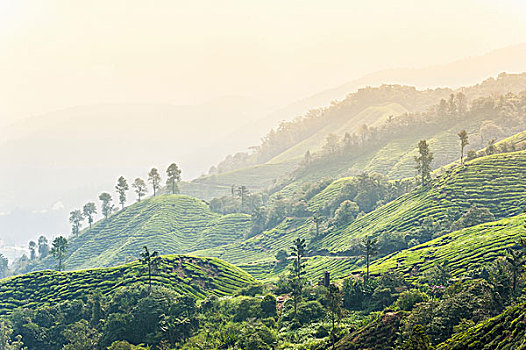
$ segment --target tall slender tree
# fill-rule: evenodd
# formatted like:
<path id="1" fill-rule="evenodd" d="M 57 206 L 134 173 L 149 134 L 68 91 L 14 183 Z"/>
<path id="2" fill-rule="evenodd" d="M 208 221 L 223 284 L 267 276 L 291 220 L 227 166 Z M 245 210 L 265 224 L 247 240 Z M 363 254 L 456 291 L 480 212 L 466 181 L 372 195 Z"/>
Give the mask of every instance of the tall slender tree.
<path id="1" fill-rule="evenodd" d="M 181 178 L 181 171 L 177 165 L 178 164 L 172 163 L 167 169 L 167 179 L 166 184 L 170 186 L 172 190 L 172 194 L 176 194 L 178 192 L 178 188 L 177 184 L 180 182 Z"/>
<path id="2" fill-rule="evenodd" d="M 80 231 L 80 226 L 83 220 L 84 220 L 84 216 L 80 210 L 75 210 L 70 212 L 69 222 L 72 224 L 72 233 L 77 237 Z"/>
<path id="3" fill-rule="evenodd" d="M 418 145 L 419 156 L 415 156 L 415 160 L 417 163 L 416 169 L 421 177 L 421 182 L 422 186 L 425 186 L 431 178 L 431 163 L 433 159 L 433 153 L 429 150 L 429 145 L 426 140 L 421 140 Z"/>
<path id="4" fill-rule="evenodd" d="M 105 192 L 99 195 L 99 200 L 103 201 L 102 202 L 102 213 L 106 220 L 112 214 L 114 210 L 114 206 L 112 203 L 112 197 L 109 193 Z"/>
<path id="5" fill-rule="evenodd" d="M 323 215 L 322 215 L 318 212 L 312 216 L 313 223 L 315 224 L 316 232 L 316 236 L 319 236 L 319 227 L 322 222 L 323 224 L 324 219 Z"/>
<path id="6" fill-rule="evenodd" d="M 88 219 L 88 221 L 90 229 L 91 229 L 93 221 L 93 215 L 97 213 L 97 209 L 95 203 L 93 202 L 87 202 L 83 207 L 83 213 L 84 217 Z"/>
<path id="7" fill-rule="evenodd" d="M 7 276 L 8 272 L 8 260 L 4 255 L 0 253 L 0 278 L 3 278 Z"/>
<path id="8" fill-rule="evenodd" d="M 50 252 L 58 261 L 58 271 L 63 271 L 64 269 L 64 260 L 66 256 L 68 247 L 68 242 L 66 238 L 62 236 L 59 236 L 54 239 L 52 243 L 52 247 L 50 251 Z"/>
<path id="9" fill-rule="evenodd" d="M 303 277 L 305 266 L 303 259 L 305 255 L 306 249 L 306 243 L 304 238 L 300 238 L 298 237 L 293 243 L 291 256 L 293 257 L 292 271 L 292 283 L 294 307 L 294 315 L 296 318 L 298 304 L 301 299 L 303 290 Z"/>
<path id="10" fill-rule="evenodd" d="M 148 174 L 148 180 L 149 182 L 152 186 L 153 192 L 154 197 L 159 189 L 160 189 L 161 185 L 161 178 L 159 173 L 157 169 L 156 168 L 152 168 Z"/>
<path id="11" fill-rule="evenodd" d="M 461 150 L 461 164 L 464 164 L 464 150 L 467 145 L 469 145 L 468 135 L 466 131 L 467 130 L 463 130 L 458 133 L 458 135 L 460 140 Z"/>
<path id="12" fill-rule="evenodd" d="M 38 240 L 38 248 L 39 258 L 42 259 L 47 257 L 49 253 L 49 249 L 50 250 L 47 238 L 45 236 L 41 235 Z"/>
<path id="13" fill-rule="evenodd" d="M 246 198 L 249 192 L 248 188 L 246 186 L 242 185 L 238 187 L 236 191 L 237 196 L 239 197 L 241 201 L 241 205 L 240 209 L 241 213 L 244 209 L 245 207 Z"/>
<path id="14" fill-rule="evenodd" d="M 122 175 L 118 180 L 117 184 L 115 187 L 116 190 L 119 195 L 119 202 L 121 205 L 121 209 L 124 209 L 124 205 L 126 201 L 126 192 L 130 189 L 126 180 Z"/>
<path id="15" fill-rule="evenodd" d="M 133 183 L 132 186 L 134 188 L 137 195 L 137 201 L 140 202 L 141 198 L 147 193 L 147 189 L 146 184 L 141 178 L 136 178 Z"/>
<path id="16" fill-rule="evenodd" d="M 152 273 L 158 266 L 160 262 L 160 256 L 159 256 L 157 251 L 150 253 L 146 245 L 143 247 L 144 251 L 139 255 L 141 255 L 141 259 L 140 260 L 142 264 L 147 265 L 148 271 L 148 277 L 149 289 L 151 292 L 152 280 Z"/>
<path id="17" fill-rule="evenodd" d="M 360 247 L 360 249 L 365 257 L 366 257 L 366 279 L 364 279 L 368 282 L 369 278 L 370 258 L 376 254 L 377 254 L 377 243 L 376 239 L 368 237 L 365 237 L 362 241 Z"/>
<path id="18" fill-rule="evenodd" d="M 335 326 L 336 320 L 340 319 L 343 315 L 342 304 L 342 295 L 338 286 L 334 284 L 330 284 L 328 287 L 325 295 L 325 299 L 328 313 L 330 317 L 332 326 L 331 334 L 332 342 L 332 350 L 335 346 Z"/>
<path id="19" fill-rule="evenodd" d="M 29 243 L 30 257 L 31 260 L 35 260 L 36 258 L 36 248 L 37 246 L 35 242 L 34 241 L 30 241 Z"/>
<path id="20" fill-rule="evenodd" d="M 515 298 L 520 290 L 518 290 L 520 278 L 523 274 L 525 270 L 526 258 L 526 254 L 522 250 L 518 249 L 508 249 L 505 259 L 508 264 L 511 275 L 512 281 L 512 294 Z"/>

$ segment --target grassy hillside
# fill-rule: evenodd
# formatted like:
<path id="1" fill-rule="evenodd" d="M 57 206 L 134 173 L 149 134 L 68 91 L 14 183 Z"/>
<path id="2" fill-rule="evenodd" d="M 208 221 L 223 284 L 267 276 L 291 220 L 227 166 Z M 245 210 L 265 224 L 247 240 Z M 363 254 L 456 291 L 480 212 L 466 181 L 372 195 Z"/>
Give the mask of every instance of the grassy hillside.
<path id="1" fill-rule="evenodd" d="M 472 205 L 487 207 L 497 219 L 519 215 L 526 205 L 526 151 L 516 152 L 482 157 L 468 162 L 463 166 L 452 167 L 434 181 L 432 186 L 423 189 L 419 188 L 357 219 L 347 226 L 340 229 L 334 229 L 318 241 L 312 243 L 311 247 L 319 251 L 324 250 L 331 254 L 343 255 L 350 250 L 353 240 L 367 235 L 378 236 L 386 232 L 403 234 L 420 227 L 425 217 L 437 221 L 444 219 L 449 209 L 463 214 Z M 196 254 L 206 256 L 215 256 L 234 263 L 252 263 L 258 261 L 273 261 L 276 253 L 281 249 L 289 249 L 293 240 L 299 236 L 310 240 L 314 231 L 314 226 L 311 218 L 288 218 L 273 229 L 244 241 L 196 252 Z M 334 182 L 310 200 L 308 204 L 310 210 L 315 210 L 334 197 L 350 178 L 343 178 Z"/>
<path id="2" fill-rule="evenodd" d="M 332 279 L 339 279 L 347 277 L 351 271 L 358 269 L 363 265 L 363 259 L 360 257 L 342 257 L 320 256 L 310 256 L 305 259 L 305 277 L 310 281 L 316 281 L 323 277 L 326 271 L 330 272 Z M 255 278 L 263 281 L 268 280 L 272 280 L 280 274 L 284 272 L 290 271 L 291 266 L 291 262 L 287 263 L 279 263 L 272 261 L 267 262 L 249 263 L 235 265 L 246 271 Z"/>
<path id="3" fill-rule="evenodd" d="M 156 250 L 161 254 L 185 253 L 198 249 L 214 247 L 242 240 L 246 231 L 250 224 L 250 216 L 245 214 L 237 214 L 221 215 L 210 211 L 208 205 L 200 200 L 182 195 L 160 195 L 131 205 L 113 215 L 107 220 L 102 220 L 93 225 L 93 229 L 86 229 L 80 233 L 78 237 L 71 237 L 66 264 L 66 269 L 73 269 L 114 266 L 136 259 L 145 244 L 152 251 Z M 46 261 L 48 267 L 54 266 L 53 260 L 49 257 Z"/>
<path id="4" fill-rule="evenodd" d="M 47 271 L 40 271 L 0 280 L 0 315 L 6 314 L 20 306 L 29 307 L 54 304 L 65 300 L 82 299 L 95 292 L 100 292 L 105 295 L 110 293 L 119 287 L 148 283 L 148 275 L 146 266 L 137 261 L 116 267 L 66 272 Z M 239 289 L 256 281 L 251 276 L 242 270 L 232 265 L 217 259 L 177 255 L 162 256 L 162 260 L 152 278 L 152 283 L 172 289 L 182 294 L 190 294 L 199 298 L 212 294 L 220 296 L 231 294 Z"/>
<path id="5" fill-rule="evenodd" d="M 461 350 L 465 349 L 476 350 L 491 349 L 514 350 L 522 350 L 526 349 L 526 304 L 520 304 L 510 308 L 500 315 L 496 317 L 480 323 L 466 331 L 456 334 L 450 339 L 443 343 L 437 346 L 436 350 Z"/>
<path id="6" fill-rule="evenodd" d="M 451 270 L 452 275 L 457 276 L 463 273 L 471 271 L 488 263 L 505 254 L 507 248 L 516 246 L 520 238 L 526 238 L 526 232 L 523 227 L 525 216 L 520 215 L 508 218 L 471 227 L 444 235 L 436 239 L 379 259 L 372 263 L 370 269 L 372 274 L 380 274 L 394 268 L 409 277 L 413 273 L 420 274 L 439 264 L 447 263 Z"/>
<path id="7" fill-rule="evenodd" d="M 423 189 L 419 188 L 359 218 L 342 230 L 335 230 L 322 239 L 320 243 L 320 249 L 327 249 L 332 252 L 343 252 L 348 249 L 351 239 L 355 237 L 361 237 L 366 235 L 377 236 L 385 232 L 394 232 L 403 233 L 419 227 L 425 218 L 430 218 L 435 221 L 445 219 L 448 210 L 464 212 L 472 205 L 488 208 L 496 218 L 503 218 L 520 214 L 526 205 L 526 151 L 512 152 L 482 157 L 468 162 L 463 166 L 452 167 L 429 187 Z"/>

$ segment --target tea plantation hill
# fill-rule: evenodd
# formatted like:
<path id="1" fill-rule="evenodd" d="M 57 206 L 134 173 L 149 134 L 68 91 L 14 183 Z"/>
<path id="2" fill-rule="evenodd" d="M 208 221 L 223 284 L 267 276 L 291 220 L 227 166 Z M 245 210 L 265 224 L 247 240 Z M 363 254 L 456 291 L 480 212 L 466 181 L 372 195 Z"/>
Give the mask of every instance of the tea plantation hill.
<path id="1" fill-rule="evenodd" d="M 89 295 L 98 292 L 106 295 L 121 287 L 148 283 L 147 267 L 138 261 L 115 267 L 63 272 L 59 272 L 47 270 L 30 273 L 0 280 L 0 316 L 8 313 L 18 307 L 33 307 L 58 303 L 65 300 L 84 299 Z M 218 259 L 210 258 L 202 258 L 180 255 L 161 256 L 161 262 L 152 277 L 152 284 L 169 288 L 181 294 L 188 294 L 198 298 L 202 298 L 208 295 L 224 296 L 233 294 L 240 289 L 254 283 L 255 279 L 239 268 Z"/>
<path id="2" fill-rule="evenodd" d="M 353 240 L 368 236 L 377 237 L 384 233 L 406 233 L 421 226 L 424 219 L 431 218 L 436 221 L 445 218 L 449 210 L 454 210 L 463 214 L 472 205 L 488 208 L 497 220 L 521 214 L 526 204 L 526 150 L 482 157 L 469 161 L 463 166 L 452 167 L 434 181 L 432 186 L 424 188 L 419 187 L 391 202 L 355 220 L 348 226 L 333 230 L 325 236 L 311 245 L 312 249 L 327 253 L 324 255 L 347 255 Z M 257 262 L 267 263 L 274 260 L 275 254 L 281 249 L 288 249 L 298 236 L 311 240 L 314 228 L 311 218 L 302 218 L 292 217 L 286 219 L 275 228 L 244 241 L 199 251 L 194 253 L 203 256 L 214 256 L 236 264 L 253 264 Z M 349 178 L 345 178 L 335 181 L 308 202 L 310 209 L 314 210 L 335 196 Z M 346 264 L 350 267 L 355 265 L 355 260 L 341 259 L 341 264 Z M 258 268 L 254 267 L 251 271 L 256 272 Z"/>
<path id="3" fill-rule="evenodd" d="M 526 303 L 510 307 L 501 314 L 493 318 L 483 321 L 468 329 L 455 334 L 449 339 L 433 348 L 437 350 L 488 350 L 492 349 L 509 350 L 526 350 Z M 400 332 L 407 312 L 401 311 L 394 311 L 388 309 L 381 313 L 371 322 L 348 334 L 335 344 L 335 350 L 356 350 L 365 349 L 388 350 L 395 348 L 400 339 Z"/>
<path id="4" fill-rule="evenodd" d="M 517 247 L 517 242 L 522 238 L 526 238 L 526 231 L 524 227 L 526 216 L 522 214 L 516 216 L 482 224 L 449 233 L 427 242 L 378 259 L 371 264 L 370 271 L 372 275 L 378 275 L 393 269 L 402 272 L 408 279 L 412 278 L 415 273 L 420 275 L 436 265 L 446 263 L 452 276 L 459 276 L 464 273 L 472 271 L 487 265 L 499 257 L 505 255 L 507 249 Z"/>
<path id="5" fill-rule="evenodd" d="M 320 112 L 323 123 L 306 133 L 302 126 L 298 126 L 297 134 L 305 135 L 272 157 L 256 164 L 245 165 L 217 174 L 211 174 L 180 185 L 182 193 L 204 199 L 228 195 L 232 184 L 245 185 L 252 191 L 263 190 L 277 181 L 293 177 L 293 185 L 307 181 L 315 181 L 329 176 L 335 178 L 367 172 L 377 172 L 387 175 L 393 180 L 415 175 L 413 156 L 417 153 L 416 146 L 419 140 L 427 139 L 435 155 L 435 169 L 454 161 L 458 156 L 458 132 L 463 129 L 467 130 L 472 142 L 466 150 L 485 146 L 488 140 L 481 140 L 481 127 L 484 122 L 492 121 L 503 127 L 499 134 L 493 135 L 498 139 L 509 136 L 523 129 L 513 118 L 504 118 L 499 111 L 488 112 L 484 111 L 468 119 L 460 118 L 432 128 L 428 126 L 410 127 L 405 134 L 400 134 L 382 138 L 379 142 L 366 148 L 329 159 L 303 171 L 293 172 L 303 160 L 306 152 L 316 153 L 322 150 L 329 134 L 334 134 L 342 138 L 346 132 L 351 134 L 357 131 L 362 124 L 378 128 L 389 124 L 391 117 L 404 116 L 406 112 L 424 112 L 430 108 L 438 106 L 441 99 L 448 99 L 450 94 L 460 92 L 465 94 L 469 102 L 481 97 L 505 95 L 509 92 L 520 93 L 526 90 L 526 74 L 502 74 L 496 79 L 488 79 L 480 84 L 455 90 L 441 89 L 419 91 L 412 87 L 396 85 L 386 85 L 376 88 L 367 88 L 359 90 L 340 102 L 335 102 Z M 295 128 L 293 122 L 286 128 Z"/>
<path id="6" fill-rule="evenodd" d="M 157 251 L 161 254 L 183 254 L 204 247 L 208 248 L 231 243 L 242 240 L 250 224 L 250 216 L 245 214 L 237 214 L 221 215 L 210 211 L 208 205 L 199 199 L 181 195 L 170 195 L 164 194 L 137 202 L 114 214 L 106 220 L 102 220 L 94 224 L 92 228 L 83 230 L 78 237 L 69 237 L 68 257 L 65 261 L 66 269 L 75 269 L 114 266 L 137 259 L 144 245 L 148 247 L 150 251 Z M 41 265 L 36 268 L 55 268 L 55 260 L 50 257 L 45 259 Z"/>
<path id="7" fill-rule="evenodd" d="M 436 347 L 436 350 L 461 350 L 465 349 L 476 350 L 492 349 L 513 350 L 522 350 L 526 349 L 526 304 L 524 303 L 509 308 L 501 314 L 491 319 L 482 322 L 467 330 L 454 335 L 448 340 Z"/>

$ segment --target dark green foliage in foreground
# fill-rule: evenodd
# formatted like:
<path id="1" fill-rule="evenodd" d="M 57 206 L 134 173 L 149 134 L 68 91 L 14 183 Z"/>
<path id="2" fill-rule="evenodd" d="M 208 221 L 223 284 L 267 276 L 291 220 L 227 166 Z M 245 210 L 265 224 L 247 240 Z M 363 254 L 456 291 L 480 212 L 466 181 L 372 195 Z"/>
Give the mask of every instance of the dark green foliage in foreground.
<path id="1" fill-rule="evenodd" d="M 136 261 L 122 266 L 111 268 L 85 270 L 70 272 L 41 271 L 13 277 L 0 281 L 0 315 L 8 313 L 20 306 L 33 307 L 40 305 L 53 304 L 66 300 L 84 299 L 90 294 L 98 292 L 104 295 L 112 293 L 117 287 L 135 285 L 148 284 L 148 271 L 140 262 Z M 180 294 L 192 295 L 198 298 L 202 298 L 209 294 L 222 295 L 229 295 L 255 281 L 252 277 L 240 269 L 218 259 L 172 255 L 163 257 L 157 269 L 152 275 L 152 285 L 162 285 Z"/>
<path id="2" fill-rule="evenodd" d="M 443 343 L 437 346 L 437 350 L 460 350 L 465 349 L 476 350 L 491 349 L 514 350 L 522 350 L 526 349 L 526 304 L 523 303 L 510 308 L 500 315 L 496 317 L 480 323 L 466 331 L 456 334 L 450 339 Z"/>

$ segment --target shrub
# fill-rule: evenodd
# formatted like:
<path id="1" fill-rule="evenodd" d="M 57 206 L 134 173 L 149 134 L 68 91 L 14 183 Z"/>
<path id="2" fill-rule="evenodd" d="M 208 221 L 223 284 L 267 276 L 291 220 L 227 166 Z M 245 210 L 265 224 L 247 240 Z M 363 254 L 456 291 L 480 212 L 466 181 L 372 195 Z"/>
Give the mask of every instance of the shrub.
<path id="1" fill-rule="evenodd" d="M 401 293 L 398 299 L 394 304 L 401 310 L 407 311 L 411 311 L 415 305 L 421 302 L 425 302 L 429 300 L 429 296 L 426 294 L 415 289 L 410 289 L 412 290 L 405 291 Z"/>

